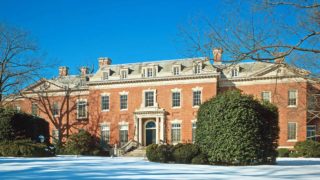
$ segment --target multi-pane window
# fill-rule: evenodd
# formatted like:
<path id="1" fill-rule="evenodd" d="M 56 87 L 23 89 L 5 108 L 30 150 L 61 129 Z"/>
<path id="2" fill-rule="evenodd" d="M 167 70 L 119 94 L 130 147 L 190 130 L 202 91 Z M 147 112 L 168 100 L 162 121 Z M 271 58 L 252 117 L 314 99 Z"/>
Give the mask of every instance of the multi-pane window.
<path id="1" fill-rule="evenodd" d="M 101 139 L 100 137 L 101 142 L 101 146 L 104 147 L 105 147 L 109 144 L 110 140 L 110 127 L 107 125 L 101 125 L 100 130 L 101 130 L 100 134 L 101 132 Z"/>
<path id="2" fill-rule="evenodd" d="M 239 74 L 239 72 L 237 68 L 235 68 L 231 70 L 231 76 L 233 77 L 237 77 Z"/>
<path id="3" fill-rule="evenodd" d="M 201 103 L 201 91 L 199 90 L 195 91 L 193 91 L 193 106 L 199 106 Z"/>
<path id="4" fill-rule="evenodd" d="M 153 77 L 153 68 L 147 68 L 147 77 Z"/>
<path id="5" fill-rule="evenodd" d="M 109 110 L 109 96 L 107 95 L 102 95 L 101 98 L 101 109 L 102 111 L 106 111 Z"/>
<path id="6" fill-rule="evenodd" d="M 38 107 L 36 103 L 32 103 L 31 112 L 31 113 L 33 116 L 37 116 L 38 114 Z"/>
<path id="7" fill-rule="evenodd" d="M 128 109 L 128 95 L 120 95 L 120 108 L 121 110 L 125 110 Z"/>
<path id="8" fill-rule="evenodd" d="M 172 107 L 180 107 L 180 92 L 172 92 Z"/>
<path id="9" fill-rule="evenodd" d="M 179 143 L 181 140 L 181 124 L 179 123 L 172 123 L 171 132 L 171 139 L 172 143 Z"/>
<path id="10" fill-rule="evenodd" d="M 261 93 L 262 99 L 264 101 L 271 102 L 271 92 L 268 92 L 266 91 Z"/>
<path id="11" fill-rule="evenodd" d="M 51 131 L 53 132 L 52 133 L 53 143 L 57 143 L 59 139 L 59 130 L 55 129 Z"/>
<path id="12" fill-rule="evenodd" d="M 109 75 L 109 73 L 105 71 L 103 73 L 103 77 L 102 78 L 103 80 L 107 80 Z"/>
<path id="13" fill-rule="evenodd" d="M 52 112 L 53 116 L 58 116 L 59 114 L 60 109 L 59 108 L 59 104 L 56 102 L 54 102 L 52 108 Z"/>
<path id="14" fill-rule="evenodd" d="M 127 77 L 127 70 L 121 70 L 121 74 L 119 75 L 121 75 L 121 79 L 126 79 Z"/>
<path id="15" fill-rule="evenodd" d="M 80 119 L 87 118 L 87 102 L 85 101 L 78 101 L 77 104 L 77 118 Z"/>
<path id="16" fill-rule="evenodd" d="M 297 138 L 297 123 L 293 122 L 289 122 L 288 125 L 288 140 L 296 140 Z"/>
<path id="17" fill-rule="evenodd" d="M 119 130 L 120 147 L 121 147 L 127 143 L 128 141 L 128 125 L 120 125 Z"/>
<path id="18" fill-rule="evenodd" d="M 154 105 L 154 92 L 152 91 L 147 91 L 149 92 L 145 92 L 145 107 L 153 107 Z"/>
<path id="19" fill-rule="evenodd" d="M 173 67 L 173 75 L 179 75 L 180 73 L 180 68 L 178 67 Z"/>
<path id="20" fill-rule="evenodd" d="M 307 139 L 317 140 L 316 139 L 316 126 L 314 125 L 307 125 Z"/>
<path id="21" fill-rule="evenodd" d="M 192 142 L 195 142 L 196 126 L 196 122 L 193 122 L 192 125 Z"/>
<path id="22" fill-rule="evenodd" d="M 288 106 L 296 106 L 297 104 L 297 90 L 289 90 L 288 93 Z"/>
<path id="23" fill-rule="evenodd" d="M 202 67 L 200 63 L 199 63 L 195 65 L 194 68 L 194 73 L 196 74 L 200 74 L 201 72 L 201 67 Z"/>

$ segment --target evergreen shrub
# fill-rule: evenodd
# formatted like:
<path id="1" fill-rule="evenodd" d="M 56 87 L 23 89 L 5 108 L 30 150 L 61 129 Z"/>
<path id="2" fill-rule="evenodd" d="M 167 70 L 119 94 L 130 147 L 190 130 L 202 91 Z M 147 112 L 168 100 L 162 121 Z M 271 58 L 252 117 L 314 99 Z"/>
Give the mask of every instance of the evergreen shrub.
<path id="1" fill-rule="evenodd" d="M 294 147 L 295 151 L 297 152 L 298 156 L 303 157 L 320 157 L 320 143 L 312 140 L 308 140 L 301 142 L 297 142 L 295 146 Z"/>
<path id="2" fill-rule="evenodd" d="M 199 147 L 197 145 L 188 143 L 186 144 L 176 144 L 178 145 L 174 146 L 174 150 L 172 155 L 175 162 L 178 163 L 190 164 L 193 158 L 197 156 L 200 152 Z"/>

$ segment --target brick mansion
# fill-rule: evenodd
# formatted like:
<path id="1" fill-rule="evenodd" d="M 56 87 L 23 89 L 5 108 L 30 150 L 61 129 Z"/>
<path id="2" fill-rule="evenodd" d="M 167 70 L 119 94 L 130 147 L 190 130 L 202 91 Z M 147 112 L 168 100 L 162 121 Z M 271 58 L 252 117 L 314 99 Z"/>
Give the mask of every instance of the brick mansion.
<path id="1" fill-rule="evenodd" d="M 307 71 L 295 68 L 281 61 L 277 61 L 273 63 L 263 62 L 248 62 L 233 64 L 221 64 L 221 50 L 214 50 L 215 58 L 212 63 L 208 58 L 190 58 L 126 64 L 113 64 L 109 58 L 98 58 L 99 67 L 96 72 L 90 73 L 87 67 L 82 67 L 80 75 L 70 75 L 67 67 L 59 67 L 59 76 L 52 79 L 43 79 L 21 91 L 24 96 L 14 101 L 14 106 L 20 110 L 46 119 L 50 125 L 52 139 L 63 138 L 83 128 L 101 139 L 101 143 L 122 146 L 133 140 L 144 146 L 154 143 L 183 143 L 194 142 L 198 107 L 205 101 L 227 90 L 236 89 L 243 93 L 252 95 L 257 99 L 271 102 L 279 108 L 279 120 L 280 132 L 279 147 L 290 148 L 298 141 L 303 141 L 309 138 L 314 138 L 318 131 L 319 121 L 311 95 L 315 88 L 314 83 L 306 78 Z"/>

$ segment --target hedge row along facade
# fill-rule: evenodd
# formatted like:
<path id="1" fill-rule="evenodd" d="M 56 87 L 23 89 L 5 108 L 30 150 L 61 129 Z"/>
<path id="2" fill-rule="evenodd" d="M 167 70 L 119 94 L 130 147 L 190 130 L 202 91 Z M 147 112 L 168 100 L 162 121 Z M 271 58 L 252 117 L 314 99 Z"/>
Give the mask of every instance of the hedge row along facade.
<path id="1" fill-rule="evenodd" d="M 311 90 L 317 90 L 310 81 L 300 76 L 308 74 L 303 70 L 294 68 L 284 63 L 266 63 L 260 62 L 240 63 L 235 65 L 221 64 L 219 55 L 212 64 L 207 58 L 195 58 L 113 65 L 110 58 L 99 58 L 99 69 L 93 74 L 88 74 L 88 68 L 82 66 L 80 75 L 68 75 L 68 67 L 59 67 L 59 77 L 51 79 L 43 79 L 22 91 L 22 96 L 13 103 L 17 109 L 45 118 L 49 121 L 53 139 L 66 137 L 80 129 L 84 129 L 101 138 L 101 143 L 121 146 L 130 140 L 136 140 L 143 146 L 153 143 L 168 143 L 193 142 L 197 119 L 197 111 L 201 103 L 229 89 L 237 89 L 246 94 L 251 94 L 256 98 L 272 102 L 279 107 L 280 136 L 279 143 L 280 147 L 291 147 L 298 141 L 302 141 L 313 137 L 318 131 L 319 119 L 307 115 L 310 110 L 310 103 L 316 102 L 310 99 Z"/>

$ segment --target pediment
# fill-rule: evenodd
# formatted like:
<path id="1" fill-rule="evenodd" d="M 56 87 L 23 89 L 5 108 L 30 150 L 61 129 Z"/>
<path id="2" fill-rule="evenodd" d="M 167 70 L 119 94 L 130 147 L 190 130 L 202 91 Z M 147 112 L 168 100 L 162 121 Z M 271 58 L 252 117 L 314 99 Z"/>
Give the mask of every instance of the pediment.
<path id="1" fill-rule="evenodd" d="M 62 86 L 57 84 L 50 81 L 46 79 L 42 79 L 40 80 L 34 84 L 29 86 L 22 91 L 27 92 L 31 92 L 48 91 L 57 91 L 62 90 L 65 88 Z"/>
<path id="2" fill-rule="evenodd" d="M 268 67 L 260 70 L 250 75 L 250 77 L 258 77 L 283 76 L 304 76 L 308 75 L 308 71 L 303 70 L 298 68 L 293 67 L 286 64 L 275 64 L 273 65 Z"/>

